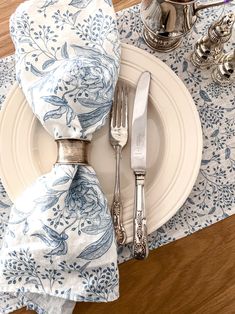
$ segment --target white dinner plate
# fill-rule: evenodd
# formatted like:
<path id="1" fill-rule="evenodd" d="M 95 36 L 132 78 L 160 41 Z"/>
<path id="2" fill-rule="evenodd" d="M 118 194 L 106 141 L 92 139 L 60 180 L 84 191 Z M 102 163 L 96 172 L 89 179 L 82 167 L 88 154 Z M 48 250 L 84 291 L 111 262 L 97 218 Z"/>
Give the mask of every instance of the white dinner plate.
<path id="1" fill-rule="evenodd" d="M 147 158 L 146 196 L 147 225 L 149 234 L 157 229 L 173 216 L 182 205 L 191 191 L 199 170 L 202 151 L 202 138 L 200 120 L 192 98 L 185 86 L 170 68 L 157 58 L 142 50 L 126 44 L 122 44 L 122 55 L 120 77 L 130 85 L 129 101 L 130 113 L 130 133 L 131 129 L 132 112 L 135 88 L 139 77 L 142 71 L 150 71 L 152 77 L 151 81 L 148 111 L 148 135 Z M 43 128 L 31 111 L 19 86 L 16 83 L 8 95 L 1 112 L 0 129 L 0 174 L 6 190 L 13 202 L 21 192 L 39 176 L 49 171 L 56 159 L 56 145 L 53 139 Z M 110 205 L 112 199 L 114 183 L 114 175 L 115 163 L 114 152 L 109 143 L 109 127 L 107 122 L 104 127 L 95 133 L 89 151 L 89 161 L 96 171 L 104 192 Z M 128 145 L 123 151 L 121 166 L 121 190 L 124 207 L 123 218 L 128 237 L 128 242 L 132 240 L 133 228 L 132 220 L 133 216 L 134 184 L 134 178 L 130 165 L 130 146 L 131 138 L 129 137 Z"/>

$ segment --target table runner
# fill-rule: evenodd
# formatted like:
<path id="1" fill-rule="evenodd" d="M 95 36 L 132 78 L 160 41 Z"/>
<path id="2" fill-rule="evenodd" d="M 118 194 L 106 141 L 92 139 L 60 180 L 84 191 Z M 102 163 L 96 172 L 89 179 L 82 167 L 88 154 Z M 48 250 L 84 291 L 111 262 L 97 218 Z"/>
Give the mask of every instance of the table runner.
<path id="1" fill-rule="evenodd" d="M 139 4 L 116 14 L 117 18 L 121 40 L 126 43 L 132 44 L 153 54 L 164 62 L 179 76 L 186 86 L 194 99 L 201 120 L 203 135 L 203 153 L 200 171 L 198 177 L 191 193 L 184 204 L 173 218 L 160 228 L 149 236 L 150 250 L 193 233 L 235 213 L 235 181 L 234 177 L 235 167 L 235 147 L 234 143 L 235 129 L 235 84 L 224 87 L 215 84 L 211 79 L 211 70 L 198 70 L 190 63 L 190 56 L 196 41 L 207 29 L 211 22 L 219 17 L 229 9 L 235 9 L 231 4 L 228 8 L 217 8 L 205 10 L 192 31 L 183 41 L 179 48 L 169 53 L 157 53 L 148 48 L 142 37 L 142 24 L 139 14 Z M 14 56 L 0 59 L 0 104 L 2 104 L 8 91 L 15 81 L 14 64 Z M 0 184 L 0 242 L 4 233 L 5 221 L 8 217 L 11 204 L 2 184 Z M 119 249 L 119 263 L 131 258 L 131 244 Z M 14 310 L 23 306 L 22 301 L 16 302 L 14 297 L 9 296 L 4 310 Z M 225 48 L 227 52 L 235 46 L 234 33 L 232 38 Z"/>

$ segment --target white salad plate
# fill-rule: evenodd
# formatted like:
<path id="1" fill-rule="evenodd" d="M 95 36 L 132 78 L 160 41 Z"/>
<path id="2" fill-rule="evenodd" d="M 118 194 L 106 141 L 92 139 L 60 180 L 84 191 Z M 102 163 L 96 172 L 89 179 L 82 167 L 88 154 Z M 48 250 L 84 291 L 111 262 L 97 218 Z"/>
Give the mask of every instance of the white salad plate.
<path id="1" fill-rule="evenodd" d="M 129 134 L 131 134 L 131 126 L 135 87 L 142 71 L 151 71 L 151 82 L 148 109 L 148 135 L 147 158 L 146 194 L 146 208 L 148 233 L 153 232 L 173 216 L 184 203 L 192 189 L 199 171 L 202 151 L 202 135 L 200 121 L 195 105 L 190 94 L 182 82 L 170 68 L 157 58 L 142 50 L 126 44 L 122 44 L 122 52 L 120 78 L 129 84 L 129 123 L 130 127 Z M 15 84 L 9 93 L 0 115 L 0 175 L 9 197 L 14 201 L 21 193 L 28 186 L 38 177 L 51 169 L 56 159 L 56 144 L 52 137 L 46 132 L 31 111 L 19 86 Z M 106 125 L 94 134 L 89 150 L 89 162 L 96 171 L 104 192 L 110 205 L 112 200 L 114 184 L 115 154 L 109 142 L 109 124 L 107 120 Z M 130 167 L 130 146 L 131 140 L 129 135 L 129 142 L 123 152 L 121 163 L 121 191 L 124 208 L 123 218 L 128 237 L 127 242 L 132 241 L 133 227 L 134 187 L 134 176 Z"/>

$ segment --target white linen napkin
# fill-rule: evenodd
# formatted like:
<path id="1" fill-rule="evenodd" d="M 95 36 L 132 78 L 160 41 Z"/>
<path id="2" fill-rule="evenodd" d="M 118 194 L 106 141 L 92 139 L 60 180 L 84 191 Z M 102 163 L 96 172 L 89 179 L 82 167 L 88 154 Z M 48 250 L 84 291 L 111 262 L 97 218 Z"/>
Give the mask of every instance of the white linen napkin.
<path id="1" fill-rule="evenodd" d="M 22 302 L 38 312 L 52 314 L 58 306 L 63 313 L 71 313 L 74 303 L 68 301 L 82 301 L 105 302 L 115 300 L 119 295 L 116 243 L 111 219 L 106 199 L 102 191 L 94 170 L 91 166 L 75 164 L 55 164 L 51 172 L 42 176 L 19 197 L 12 208 L 8 226 L 0 254 L 0 292 L 17 294 Z M 56 139 L 74 139 L 91 140 L 92 134 L 103 125 L 110 110 L 114 91 L 118 76 L 120 59 L 120 45 L 113 6 L 109 0 L 29 0 L 20 5 L 11 19 L 11 33 L 16 49 L 16 71 L 17 79 L 34 113 L 48 132 Z"/>

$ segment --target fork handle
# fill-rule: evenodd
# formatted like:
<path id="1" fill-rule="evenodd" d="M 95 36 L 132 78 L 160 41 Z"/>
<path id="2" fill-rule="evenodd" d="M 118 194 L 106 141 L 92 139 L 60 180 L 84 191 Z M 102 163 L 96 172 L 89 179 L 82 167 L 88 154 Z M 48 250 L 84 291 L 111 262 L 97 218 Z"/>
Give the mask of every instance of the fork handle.
<path id="1" fill-rule="evenodd" d="M 121 200 L 120 185 L 120 166 L 121 152 L 121 148 L 118 144 L 115 148 L 116 158 L 115 182 L 114 194 L 113 201 L 111 207 L 111 212 L 117 243 L 119 245 L 124 245 L 127 237 L 125 229 L 123 225 L 123 208 Z"/>
<path id="2" fill-rule="evenodd" d="M 145 173 L 143 172 L 135 172 L 135 202 L 134 215 L 134 219 L 133 224 L 134 222 L 133 243 L 133 257 L 136 259 L 142 259 L 147 258 L 147 257 L 149 253 L 148 242 L 147 229 L 145 213 L 145 192 L 144 188 L 145 178 Z"/>

